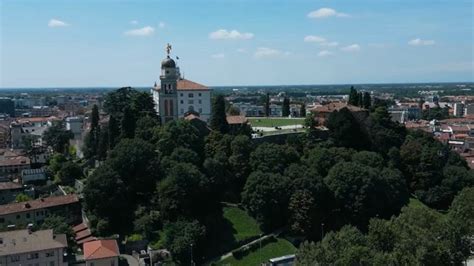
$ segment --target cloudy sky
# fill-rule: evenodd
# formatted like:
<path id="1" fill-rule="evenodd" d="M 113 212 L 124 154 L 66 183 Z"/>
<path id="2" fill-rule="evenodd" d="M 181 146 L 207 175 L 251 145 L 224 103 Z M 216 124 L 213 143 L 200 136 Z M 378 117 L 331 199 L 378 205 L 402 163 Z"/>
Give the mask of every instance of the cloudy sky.
<path id="1" fill-rule="evenodd" d="M 173 47 L 172 54 L 180 58 L 178 63 L 186 78 L 211 86 L 230 85 L 315 84 L 474 81 L 473 0 L 265 0 L 123 1 L 101 0 L 65 1 L 1 0 L 0 7 L 0 87 L 13 87 L 150 86 L 159 78 L 160 62 L 165 55 L 164 45 L 169 42 Z"/>

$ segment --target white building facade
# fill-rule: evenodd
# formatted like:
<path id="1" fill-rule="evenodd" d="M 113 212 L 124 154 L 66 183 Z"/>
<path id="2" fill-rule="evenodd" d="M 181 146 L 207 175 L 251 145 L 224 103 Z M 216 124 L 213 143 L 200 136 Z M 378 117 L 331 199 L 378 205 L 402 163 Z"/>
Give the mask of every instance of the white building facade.
<path id="1" fill-rule="evenodd" d="M 155 105 L 155 108 L 163 123 L 185 117 L 189 113 L 197 114 L 202 121 L 209 122 L 211 111 L 211 90 L 207 87 L 201 84 L 182 78 L 179 69 L 174 60 L 170 58 L 169 53 L 172 47 L 168 45 L 167 49 L 168 55 L 161 63 L 161 67 L 160 84 L 154 86 L 151 91 Z"/>

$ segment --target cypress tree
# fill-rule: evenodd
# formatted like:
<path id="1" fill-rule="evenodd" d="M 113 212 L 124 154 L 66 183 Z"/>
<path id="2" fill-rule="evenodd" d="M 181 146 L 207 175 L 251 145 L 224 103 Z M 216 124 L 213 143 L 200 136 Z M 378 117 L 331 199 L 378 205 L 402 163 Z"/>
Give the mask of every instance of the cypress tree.
<path id="1" fill-rule="evenodd" d="M 282 116 L 284 117 L 288 117 L 290 114 L 290 102 L 289 98 L 285 97 L 283 101 L 282 112 Z"/>
<path id="2" fill-rule="evenodd" d="M 357 106 L 362 107 L 363 107 L 363 95 L 361 91 L 359 94 L 358 92 L 358 99 Z"/>
<path id="3" fill-rule="evenodd" d="M 123 112 L 123 117 L 121 123 L 121 138 L 134 138 L 135 130 L 135 118 L 132 111 L 129 107 L 126 107 Z"/>
<path id="4" fill-rule="evenodd" d="M 357 89 L 356 91 L 352 85 L 350 89 L 348 104 L 357 106 L 358 104 L 358 96 Z"/>
<path id="5" fill-rule="evenodd" d="M 270 98 L 269 93 L 266 94 L 265 105 L 265 116 L 268 117 L 270 116 Z"/>
<path id="6" fill-rule="evenodd" d="M 109 142 L 108 145 L 108 149 L 113 149 L 118 142 L 119 135 L 117 134 L 120 132 L 120 128 L 119 127 L 118 122 L 114 115 L 110 115 L 108 126 L 108 138 Z"/>
<path id="7" fill-rule="evenodd" d="M 300 117 L 306 117 L 306 107 L 304 102 L 303 102 L 300 107 Z"/>
<path id="8" fill-rule="evenodd" d="M 371 104 L 371 97 L 369 92 L 364 92 L 363 101 L 363 107 L 367 109 L 370 108 Z"/>
<path id="9" fill-rule="evenodd" d="M 223 95 L 218 95 L 213 101 L 211 118 L 210 123 L 210 127 L 214 130 L 219 131 L 224 134 L 228 132 L 228 123 L 226 118 L 225 105 L 225 100 Z"/>

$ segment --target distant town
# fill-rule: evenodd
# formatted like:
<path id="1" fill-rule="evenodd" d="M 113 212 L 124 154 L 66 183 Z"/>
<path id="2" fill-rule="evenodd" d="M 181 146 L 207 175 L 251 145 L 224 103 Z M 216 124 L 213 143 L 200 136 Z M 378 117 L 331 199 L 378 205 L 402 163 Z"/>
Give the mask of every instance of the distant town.
<path id="1" fill-rule="evenodd" d="M 463 187 L 473 186 L 474 150 L 474 83 L 424 84 L 385 84 L 308 86 L 210 87 L 183 78 L 168 46 L 157 81 L 148 88 L 5 89 L 0 91 L 0 259 L 3 265 L 175 265 L 259 265 L 310 265 L 314 261 L 313 254 L 321 248 L 305 240 L 328 241 L 336 236 L 330 231 L 340 229 L 339 234 L 361 234 L 357 229 L 372 231 L 372 218 L 389 219 L 394 214 L 409 220 L 410 211 L 452 213 L 451 201 Z M 355 182 L 350 178 L 361 179 L 370 192 L 350 189 L 336 182 Z M 370 198 L 378 187 L 391 186 L 394 197 L 381 193 L 373 202 Z M 471 254 L 468 250 L 451 261 L 463 261 Z M 442 257 L 451 252 L 448 248 L 445 254 L 434 254 L 431 249 L 424 256 Z M 421 260 L 414 252 L 406 264 L 417 263 Z M 387 225 L 401 223 L 397 218 L 383 220 Z M 379 256 L 376 249 L 368 251 L 367 259 Z M 472 197 L 472 189 L 458 197 Z M 391 262 L 399 262 L 401 258 L 394 254 Z M 357 227 L 341 227 L 346 223 Z M 452 223 L 459 222 L 454 214 Z"/>

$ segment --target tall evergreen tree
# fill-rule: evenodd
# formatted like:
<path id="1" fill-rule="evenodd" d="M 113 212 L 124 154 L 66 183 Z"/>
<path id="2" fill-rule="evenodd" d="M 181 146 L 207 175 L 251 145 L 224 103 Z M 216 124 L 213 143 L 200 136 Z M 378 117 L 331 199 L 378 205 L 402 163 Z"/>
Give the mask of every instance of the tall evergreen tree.
<path id="1" fill-rule="evenodd" d="M 363 107 L 363 96 L 362 92 L 360 92 L 356 95 L 358 95 L 358 101 L 357 106 L 362 107 Z"/>
<path id="2" fill-rule="evenodd" d="M 282 116 L 284 117 L 288 117 L 290 114 L 290 101 L 288 97 L 285 97 L 283 101 L 282 112 Z"/>
<path id="3" fill-rule="evenodd" d="M 304 102 L 303 102 L 300 107 L 300 117 L 306 117 L 306 106 Z"/>
<path id="4" fill-rule="evenodd" d="M 270 116 L 270 97 L 269 93 L 266 94 L 265 103 L 265 116 L 268 117 Z"/>
<path id="5" fill-rule="evenodd" d="M 357 89 L 356 91 L 352 85 L 350 89 L 350 90 L 348 103 L 352 105 L 353 105 L 357 106 L 358 104 L 358 96 Z"/>
<path id="6" fill-rule="evenodd" d="M 136 123 L 134 115 L 132 111 L 129 107 L 126 107 L 123 112 L 123 117 L 121 123 L 121 138 L 134 138 Z"/>
<path id="7" fill-rule="evenodd" d="M 212 113 L 210 123 L 210 125 L 213 130 L 217 130 L 221 132 L 222 133 L 227 133 L 228 131 L 228 125 L 226 117 L 225 106 L 225 100 L 223 95 L 219 95 L 214 99 L 212 107 Z"/>
<path id="8" fill-rule="evenodd" d="M 109 140 L 108 149 L 113 149 L 118 142 L 120 130 L 118 122 L 115 116 L 114 115 L 110 115 L 108 126 L 108 138 Z"/>
<path id="9" fill-rule="evenodd" d="M 367 109 L 370 108 L 371 104 L 371 97 L 369 92 L 364 92 L 363 99 L 363 107 Z"/>

